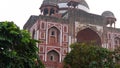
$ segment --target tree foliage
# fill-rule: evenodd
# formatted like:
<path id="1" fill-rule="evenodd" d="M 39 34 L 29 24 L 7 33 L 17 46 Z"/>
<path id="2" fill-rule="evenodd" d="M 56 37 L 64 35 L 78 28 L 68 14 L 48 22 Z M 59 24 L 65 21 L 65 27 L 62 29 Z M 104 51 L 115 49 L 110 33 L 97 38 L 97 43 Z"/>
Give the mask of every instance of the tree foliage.
<path id="1" fill-rule="evenodd" d="M 118 62 L 120 61 L 120 47 L 118 47 L 114 50 L 114 55 L 117 63 Z"/>
<path id="2" fill-rule="evenodd" d="M 120 46 L 116 48 L 115 48 L 114 52 L 113 56 L 114 54 L 114 58 L 116 63 L 116 68 L 120 68 Z"/>
<path id="3" fill-rule="evenodd" d="M 67 55 L 64 60 L 64 68 L 114 68 L 115 66 L 113 59 L 113 52 L 110 51 L 104 48 L 96 46 L 92 44 L 78 43 L 74 43 L 76 44 L 72 44 L 71 47 L 71 52 L 67 54 Z"/>
<path id="4" fill-rule="evenodd" d="M 30 34 L 26 31 L 24 30 L 20 30 L 19 27 L 18 27 L 12 22 L 0 22 L 0 68 L 44 68 L 44 67 L 40 60 L 39 59 L 38 55 L 37 54 L 38 48 L 36 47 L 36 43 L 37 41 L 30 38 Z"/>

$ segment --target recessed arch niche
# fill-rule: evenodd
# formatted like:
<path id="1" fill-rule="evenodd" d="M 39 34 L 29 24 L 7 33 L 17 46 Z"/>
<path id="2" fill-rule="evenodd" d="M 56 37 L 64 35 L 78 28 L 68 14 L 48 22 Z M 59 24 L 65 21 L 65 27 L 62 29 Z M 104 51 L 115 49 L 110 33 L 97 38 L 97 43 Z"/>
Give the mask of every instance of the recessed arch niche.
<path id="1" fill-rule="evenodd" d="M 49 40 L 49 44 L 55 44 L 53 45 L 60 43 L 60 33 L 59 29 L 55 27 L 51 27 L 48 31 L 48 35 L 49 39 L 48 42 Z"/>
<path id="2" fill-rule="evenodd" d="M 87 29 L 84 29 L 78 32 L 76 38 L 77 38 L 77 42 L 84 43 L 93 43 L 97 45 L 101 45 L 101 39 L 97 33 L 93 30 L 89 28 L 85 28 Z"/>
<path id="3" fill-rule="evenodd" d="M 54 50 L 52 50 L 48 52 L 47 55 L 47 61 L 52 62 L 59 62 L 59 53 Z"/>
<path id="4" fill-rule="evenodd" d="M 120 38 L 119 37 L 115 37 L 114 40 L 115 44 L 115 48 L 116 48 L 120 46 Z"/>

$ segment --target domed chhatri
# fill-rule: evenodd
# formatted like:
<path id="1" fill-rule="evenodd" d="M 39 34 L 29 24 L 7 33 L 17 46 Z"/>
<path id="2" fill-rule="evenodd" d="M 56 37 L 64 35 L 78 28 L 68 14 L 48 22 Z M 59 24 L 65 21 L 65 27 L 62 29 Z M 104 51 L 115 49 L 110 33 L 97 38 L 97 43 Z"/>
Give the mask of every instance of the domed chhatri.
<path id="1" fill-rule="evenodd" d="M 60 9 L 60 13 L 68 9 L 69 8 L 67 4 L 69 3 L 67 2 L 74 1 L 78 2 L 78 4 L 77 8 L 83 10 L 87 12 L 89 12 L 89 7 L 85 0 L 44 0 L 42 4 L 42 6 L 45 5 L 54 5 L 52 6 L 58 5 L 59 9 Z"/>
<path id="2" fill-rule="evenodd" d="M 58 4 L 58 0 L 44 0 L 40 8 L 42 14 L 45 15 L 51 16 L 52 15 L 58 13 L 59 6 L 56 4 Z"/>
<path id="3" fill-rule="evenodd" d="M 58 4 L 58 0 L 44 0 L 42 4 L 43 5 L 57 5 Z"/>
<path id="4" fill-rule="evenodd" d="M 112 27 L 112 24 L 114 24 L 114 28 L 115 28 L 115 24 L 116 18 L 112 12 L 110 11 L 104 11 L 102 14 L 102 16 L 106 17 L 107 21 L 106 24 L 108 25 L 109 23 L 110 27 Z"/>
<path id="5" fill-rule="evenodd" d="M 102 14 L 102 16 L 107 17 L 115 18 L 114 14 L 110 11 L 104 11 Z"/>

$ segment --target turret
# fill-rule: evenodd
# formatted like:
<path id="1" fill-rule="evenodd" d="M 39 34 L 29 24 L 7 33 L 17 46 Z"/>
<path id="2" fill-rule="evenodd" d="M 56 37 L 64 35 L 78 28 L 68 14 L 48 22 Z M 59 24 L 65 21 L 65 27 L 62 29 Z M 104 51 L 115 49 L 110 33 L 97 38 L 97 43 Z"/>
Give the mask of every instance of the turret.
<path id="1" fill-rule="evenodd" d="M 109 25 L 111 25 L 108 27 L 113 27 L 113 23 L 114 25 L 114 29 L 115 27 L 115 25 L 116 19 L 114 15 L 111 11 L 106 11 L 102 13 L 102 16 L 106 17 L 106 24 L 105 22 L 106 26 Z"/>
<path id="2" fill-rule="evenodd" d="M 40 8 L 41 12 L 41 14 L 47 16 L 51 16 L 59 12 L 58 11 L 59 8 L 57 4 L 58 2 L 58 0 L 44 0 Z"/>

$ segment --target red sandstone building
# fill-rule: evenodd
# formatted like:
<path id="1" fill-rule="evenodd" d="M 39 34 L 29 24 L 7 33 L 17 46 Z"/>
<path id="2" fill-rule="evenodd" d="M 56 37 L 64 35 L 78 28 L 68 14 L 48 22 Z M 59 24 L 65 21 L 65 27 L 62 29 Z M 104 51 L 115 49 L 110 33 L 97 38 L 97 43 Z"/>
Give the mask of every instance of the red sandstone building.
<path id="1" fill-rule="evenodd" d="M 61 63 L 63 60 L 67 52 L 71 51 L 70 50 L 69 45 L 75 42 L 89 42 L 93 41 L 98 45 L 109 49 L 114 50 L 114 48 L 118 47 L 120 43 L 120 29 L 116 28 L 115 27 L 115 23 L 116 19 L 113 13 L 109 11 L 106 11 L 101 14 L 103 15 L 98 15 L 89 13 L 89 9 L 88 5 L 85 0 L 44 0 L 40 8 L 41 12 L 42 13 L 38 16 L 36 16 L 32 15 L 24 26 L 24 29 L 27 29 L 31 34 L 32 38 L 42 41 L 38 44 L 37 45 L 39 49 L 39 55 L 44 64 L 45 64 L 46 68 L 61 68 Z"/>

